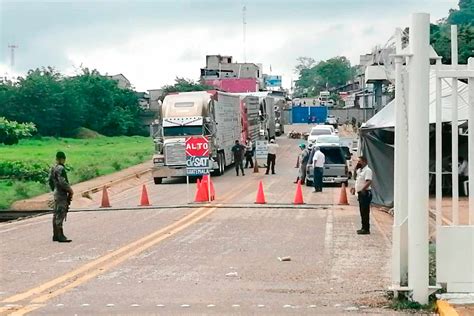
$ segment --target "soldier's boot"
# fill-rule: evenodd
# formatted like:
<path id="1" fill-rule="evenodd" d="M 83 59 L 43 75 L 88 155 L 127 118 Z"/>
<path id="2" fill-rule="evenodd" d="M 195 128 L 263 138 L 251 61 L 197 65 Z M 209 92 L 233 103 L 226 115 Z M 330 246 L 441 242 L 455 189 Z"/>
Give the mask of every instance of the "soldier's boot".
<path id="1" fill-rule="evenodd" d="M 61 242 L 69 242 L 73 241 L 69 239 L 65 236 L 63 232 L 63 228 L 61 228 L 63 227 L 59 228 L 59 233 L 58 240 L 56 241 Z"/>
<path id="2" fill-rule="evenodd" d="M 59 230 L 57 226 L 54 222 L 53 220 L 53 234 L 52 241 L 58 241 L 59 237 Z"/>

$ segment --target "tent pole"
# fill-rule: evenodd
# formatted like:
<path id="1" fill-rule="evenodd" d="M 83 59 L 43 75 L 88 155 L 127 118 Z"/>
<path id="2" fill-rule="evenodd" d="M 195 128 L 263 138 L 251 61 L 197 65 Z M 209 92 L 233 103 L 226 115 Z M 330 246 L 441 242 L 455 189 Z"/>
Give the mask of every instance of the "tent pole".
<path id="1" fill-rule="evenodd" d="M 429 271 L 428 240 L 428 220 L 429 194 L 428 190 L 429 154 L 429 72 L 430 65 L 429 58 L 429 41 L 430 15 L 426 13 L 414 13 L 411 18 L 410 39 L 411 57 L 409 63 L 409 95 L 408 118 L 408 173 L 410 180 L 408 184 L 408 233 L 409 275 L 409 287 L 413 290 L 412 294 L 413 300 L 423 304 L 428 304 Z"/>
<path id="2" fill-rule="evenodd" d="M 407 118 L 406 97 L 404 94 L 403 77 L 403 62 L 405 58 L 402 54 L 402 32 L 400 28 L 396 28 L 396 35 L 395 75 L 395 141 L 394 164 L 394 217 L 392 245 L 392 284 L 394 288 L 398 287 L 402 284 L 406 284 L 406 277 L 408 272 L 407 225 L 406 221 L 407 217 L 407 197 L 408 193 L 407 188 L 408 175 L 407 171 L 408 161 L 408 153 L 407 151 L 408 141 L 407 137 L 408 129 L 406 118 Z"/>
<path id="3" fill-rule="evenodd" d="M 458 155 L 458 137 L 459 133 L 458 120 L 458 78 L 453 78 L 452 81 L 452 129 L 452 196 L 452 213 L 453 225 L 459 225 L 459 192 Z M 457 29 L 457 25 L 451 25 L 451 63 L 455 68 L 458 64 L 458 52 Z"/>
<path id="4" fill-rule="evenodd" d="M 474 137 L 474 78 L 470 77 L 468 80 L 469 97 L 468 100 L 469 107 L 468 126 L 468 163 L 469 174 L 468 175 L 470 180 L 469 183 L 469 224 L 474 225 L 474 167 L 474 147 L 473 143 Z M 474 71 L 474 57 L 468 58 L 468 70 Z"/>
<path id="5" fill-rule="evenodd" d="M 442 79 L 437 77 L 436 78 L 436 142 L 435 171 L 436 179 L 435 177 L 436 195 L 436 232 L 438 232 L 438 228 L 442 225 L 442 157 L 442 92 Z M 437 59 L 437 68 L 439 71 L 441 64 L 441 60 Z"/>

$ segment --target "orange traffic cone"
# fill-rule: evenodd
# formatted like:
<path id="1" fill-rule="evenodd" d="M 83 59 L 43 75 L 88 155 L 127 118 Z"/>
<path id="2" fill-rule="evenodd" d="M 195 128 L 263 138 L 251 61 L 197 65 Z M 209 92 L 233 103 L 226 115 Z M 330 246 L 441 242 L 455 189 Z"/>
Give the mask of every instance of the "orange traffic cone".
<path id="1" fill-rule="evenodd" d="M 295 196 L 293 203 L 294 204 L 304 204 L 303 195 L 302 193 L 301 182 L 302 181 L 298 180 L 297 185 Z"/>
<path id="2" fill-rule="evenodd" d="M 111 207 L 109 200 L 107 189 L 107 188 L 105 185 L 103 188 L 102 195 L 102 199 L 100 208 L 107 208 Z"/>
<path id="3" fill-rule="evenodd" d="M 151 205 L 149 201 L 146 185 L 143 185 L 142 190 L 142 192 L 139 206 L 149 206 Z"/>
<path id="4" fill-rule="evenodd" d="M 346 190 L 346 186 L 344 182 L 341 187 L 341 190 L 340 197 L 338 205 L 349 205 Z"/>
<path id="5" fill-rule="evenodd" d="M 263 188 L 263 184 L 261 180 L 259 183 L 259 185 L 256 200 L 255 204 L 266 204 Z"/>
<path id="6" fill-rule="evenodd" d="M 211 201 L 215 200 L 215 190 L 212 180 L 210 182 L 210 189 Z"/>
<path id="7" fill-rule="evenodd" d="M 300 166 L 300 161 L 299 160 L 300 156 L 298 154 L 297 161 L 295 168 L 299 168 Z"/>
<path id="8" fill-rule="evenodd" d="M 197 185 L 197 189 L 195 197 L 195 202 L 207 202 L 208 200 L 205 192 L 206 192 L 204 188 L 203 187 L 203 182 L 198 182 Z"/>
<path id="9" fill-rule="evenodd" d="M 196 187 L 195 202 L 198 198 L 198 196 L 200 188 L 201 183 L 199 178 L 198 178 L 196 183 Z"/>
<path id="10" fill-rule="evenodd" d="M 209 201 L 209 187 L 208 183 L 209 179 L 208 175 L 204 175 L 202 178 L 201 184 L 201 188 L 202 194 L 205 199 L 205 201 Z"/>

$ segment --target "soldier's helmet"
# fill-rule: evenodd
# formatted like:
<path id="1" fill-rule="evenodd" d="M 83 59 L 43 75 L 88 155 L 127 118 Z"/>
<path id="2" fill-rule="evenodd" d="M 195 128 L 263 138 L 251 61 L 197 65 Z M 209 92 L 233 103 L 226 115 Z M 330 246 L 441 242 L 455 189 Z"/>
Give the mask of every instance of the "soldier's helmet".
<path id="1" fill-rule="evenodd" d="M 56 159 L 66 159 L 66 156 L 64 152 L 60 151 L 56 153 Z"/>

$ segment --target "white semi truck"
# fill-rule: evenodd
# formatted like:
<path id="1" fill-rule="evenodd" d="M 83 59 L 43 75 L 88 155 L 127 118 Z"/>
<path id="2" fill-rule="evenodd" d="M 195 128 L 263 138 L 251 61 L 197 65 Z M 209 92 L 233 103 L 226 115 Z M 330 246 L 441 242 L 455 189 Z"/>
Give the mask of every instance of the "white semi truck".
<path id="1" fill-rule="evenodd" d="M 236 95 L 215 91 L 201 91 L 197 92 L 187 92 L 167 95 L 164 99 L 160 111 L 160 118 L 153 125 L 153 135 L 155 146 L 155 152 L 153 156 L 153 163 L 152 174 L 155 184 L 161 184 L 163 178 L 186 176 L 185 138 L 191 136 L 207 136 L 210 144 L 210 167 L 216 175 L 224 174 L 225 167 L 233 163 L 233 157 L 231 149 L 237 139 L 244 142 L 247 137 L 256 140 L 257 135 L 254 131 L 258 120 L 253 118 L 251 114 L 257 113 L 258 100 L 254 97 L 242 98 Z"/>

